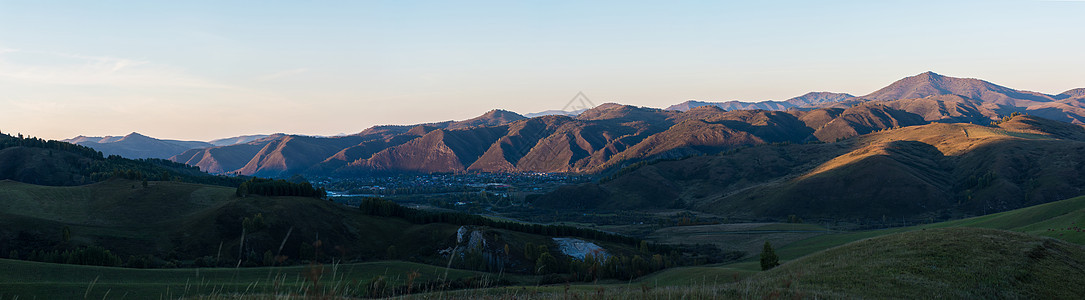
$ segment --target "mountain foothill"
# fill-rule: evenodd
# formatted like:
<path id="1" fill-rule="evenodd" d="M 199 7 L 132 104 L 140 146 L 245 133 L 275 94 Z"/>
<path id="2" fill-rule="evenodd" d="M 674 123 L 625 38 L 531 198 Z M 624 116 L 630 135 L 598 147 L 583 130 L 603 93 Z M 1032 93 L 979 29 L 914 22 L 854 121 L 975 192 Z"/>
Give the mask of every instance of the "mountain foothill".
<path id="1" fill-rule="evenodd" d="M 576 114 L 552 114 L 528 118 L 510 111 L 493 110 L 473 119 L 422 124 L 376 126 L 348 136 L 322 137 L 283 134 L 230 139 L 218 146 L 186 148 L 168 159 L 212 173 L 284 178 L 298 174 L 342 177 L 409 173 L 524 172 L 557 172 L 598 174 L 603 180 L 564 188 L 534 198 L 539 207 L 576 207 L 588 209 L 652 209 L 685 208 L 742 218 L 779 218 L 798 213 L 810 218 L 945 218 L 1011 209 L 1082 194 L 1085 161 L 1075 154 L 1085 150 L 1085 89 L 1075 89 L 1053 95 L 1014 89 L 977 79 L 957 78 L 927 72 L 899 80 L 867 95 L 858 96 L 842 93 L 814 92 L 783 101 L 743 102 L 709 102 L 689 101 L 663 109 L 607 103 Z M 109 145 L 108 138 L 95 141 L 84 138 L 80 144 Z M 145 139 L 135 133 L 116 142 Z"/>
<path id="2" fill-rule="evenodd" d="M 1012 89 L 976 79 L 953 78 L 928 72 L 900 80 L 868 95 L 856 97 L 842 93 L 814 92 L 785 101 L 712 103 L 692 101 L 662 109 L 607 103 L 572 116 L 557 114 L 528 118 L 506 110 L 494 110 L 469 120 L 410 125 L 376 126 L 355 134 L 335 137 L 319 137 L 279 134 L 233 144 L 181 150 L 168 159 L 198 167 L 212 173 L 276 177 L 288 177 L 295 174 L 329 176 L 355 176 L 393 173 L 476 172 L 554 172 L 605 173 L 632 161 L 717 153 L 740 146 L 781 143 L 833 142 L 885 129 L 935 123 L 968 123 L 986 125 L 1016 112 L 1077 125 L 1085 121 L 1085 92 L 1077 89 L 1054 95 Z"/>

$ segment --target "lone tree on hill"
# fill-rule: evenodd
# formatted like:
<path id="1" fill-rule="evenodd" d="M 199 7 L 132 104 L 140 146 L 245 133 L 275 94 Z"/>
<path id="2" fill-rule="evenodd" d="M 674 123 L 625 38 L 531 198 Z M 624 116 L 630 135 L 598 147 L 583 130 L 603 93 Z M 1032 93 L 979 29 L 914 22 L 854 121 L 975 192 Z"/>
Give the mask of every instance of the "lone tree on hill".
<path id="1" fill-rule="evenodd" d="M 767 240 L 764 245 L 763 250 L 760 256 L 760 262 L 762 270 L 768 270 L 774 267 L 779 265 L 779 261 L 778 257 L 775 253 L 770 243 Z"/>

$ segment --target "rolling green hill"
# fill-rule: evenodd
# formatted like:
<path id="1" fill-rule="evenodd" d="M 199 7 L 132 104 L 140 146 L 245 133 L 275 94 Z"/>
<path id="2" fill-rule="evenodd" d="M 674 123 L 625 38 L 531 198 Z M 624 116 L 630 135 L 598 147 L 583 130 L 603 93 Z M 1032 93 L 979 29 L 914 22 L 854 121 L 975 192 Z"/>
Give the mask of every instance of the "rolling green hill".
<path id="1" fill-rule="evenodd" d="M 101 246 L 123 257 L 131 255 L 151 255 L 167 262 L 175 260 L 182 262 L 204 257 L 216 257 L 236 263 L 240 257 L 247 261 L 259 261 L 267 250 L 295 259 L 299 258 L 304 245 L 320 241 L 324 246 L 313 254 L 342 256 L 346 258 L 385 258 L 388 246 L 397 245 L 403 257 L 435 253 L 439 245 L 447 244 L 459 226 L 448 224 L 413 225 L 401 219 L 366 216 L 360 212 L 328 201 L 304 197 L 269 197 L 252 195 L 244 198 L 236 197 L 232 188 L 175 182 L 150 181 L 146 187 L 134 180 L 114 179 L 88 185 L 71 187 L 56 187 L 33 185 L 10 181 L 0 182 L 0 241 L 0 251 L 6 256 L 14 249 L 24 258 L 33 250 L 60 250 L 82 246 Z M 244 219 L 255 219 L 258 213 L 263 220 L 262 225 L 252 225 L 245 233 L 245 245 L 241 244 Z M 70 232 L 70 239 L 66 241 L 61 233 L 66 229 Z"/>
<path id="2" fill-rule="evenodd" d="M 1085 196 L 1063 200 L 994 214 L 964 219 L 914 226 L 877 230 L 828 234 L 799 241 L 780 248 L 777 253 L 783 259 L 792 259 L 811 254 L 818 251 L 850 242 L 868 238 L 896 233 L 938 228 L 965 227 L 973 227 L 997 229 L 1021 232 L 1040 236 L 1056 238 L 1075 244 L 1085 245 L 1085 233 L 1081 229 L 1085 222 Z"/>
<path id="3" fill-rule="evenodd" d="M 912 232 L 919 234 L 931 233 L 935 229 L 983 228 L 1013 231 L 1027 234 L 1035 239 L 1052 238 L 1060 239 L 1065 243 L 1085 245 L 1085 230 L 1081 229 L 1085 221 L 1085 196 L 1073 198 L 1019 209 L 971 218 L 913 226 L 876 230 L 828 233 L 778 246 L 776 252 L 785 266 L 792 261 L 798 262 L 808 256 L 817 255 L 828 249 L 863 240 Z M 708 266 L 670 269 L 640 279 L 641 282 L 670 286 L 680 286 L 694 284 L 718 285 L 737 281 L 758 273 L 759 267 L 757 261 L 748 261 L 713 267 Z M 991 249 L 1003 248 L 1005 246 L 982 246 Z M 944 237 L 948 240 L 954 240 L 958 237 Z M 873 253 L 863 257 L 878 257 Z M 965 243 L 969 242 L 965 236 Z"/>
<path id="4" fill-rule="evenodd" d="M 930 298 L 1004 298 L 1073 299 L 1085 294 L 1085 285 L 1080 284 L 1085 275 L 1085 248 L 1059 240 L 1027 234 L 992 229 L 970 228 L 944 228 L 913 231 L 867 239 L 822 251 L 784 264 L 769 271 L 757 274 L 744 283 L 734 287 L 736 291 L 746 288 L 767 296 L 812 298 L 896 298 L 907 299 Z"/>
<path id="5" fill-rule="evenodd" d="M 737 264 L 720 267 L 697 267 L 672 269 L 657 273 L 634 282 L 563 286 L 523 287 L 507 287 L 455 292 L 440 298 L 457 299 L 473 299 L 483 297 L 529 299 L 819 299 L 831 298 L 906 299 L 949 298 L 956 299 L 1078 299 L 1085 291 L 1080 282 L 1085 273 L 1085 247 L 1058 240 L 1028 234 L 983 228 L 938 228 L 892 234 L 850 243 L 815 253 L 763 272 L 745 270 L 747 264 Z"/>

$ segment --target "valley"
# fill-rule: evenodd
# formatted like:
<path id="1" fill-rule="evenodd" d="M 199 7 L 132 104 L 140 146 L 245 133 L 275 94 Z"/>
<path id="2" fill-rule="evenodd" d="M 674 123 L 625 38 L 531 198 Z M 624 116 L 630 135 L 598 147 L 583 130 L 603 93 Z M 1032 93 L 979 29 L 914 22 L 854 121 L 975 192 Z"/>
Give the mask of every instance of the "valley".
<path id="1" fill-rule="evenodd" d="M 117 297 L 209 297 L 299 295 L 314 296 L 475 298 L 481 296 L 540 298 L 598 295 L 603 298 L 834 297 L 926 297 L 943 294 L 959 297 L 1064 297 L 1077 293 L 1064 278 L 1078 276 L 1085 258 L 1082 212 L 1085 206 L 1085 126 L 1076 118 L 1078 93 L 1051 95 L 1011 89 L 980 80 L 948 77 L 929 72 L 903 79 L 866 96 L 815 92 L 781 102 L 689 102 L 663 109 L 609 103 L 575 113 L 529 117 L 498 109 L 469 120 L 373 127 L 356 134 L 328 137 L 282 134 L 241 136 L 205 142 L 161 140 L 134 133 L 124 137 L 77 137 L 71 143 L 0 134 L 0 256 L 11 280 L 0 284 L 0 298 L 23 295 Z M 782 265 L 764 271 L 757 261 L 771 251 Z M 869 274 L 871 269 L 892 270 L 899 275 Z"/>
<path id="2" fill-rule="evenodd" d="M 486 295 L 535 299 L 549 299 L 570 296 L 582 297 L 602 294 L 608 297 L 690 297 L 694 298 L 743 297 L 754 295 L 777 295 L 793 297 L 829 297 L 849 295 L 922 297 L 937 294 L 951 294 L 963 297 L 1006 295 L 1065 298 L 1081 292 L 1074 282 L 1082 275 L 1080 266 L 1085 260 L 1085 234 L 1074 228 L 1085 222 L 1085 196 L 981 217 L 893 229 L 831 233 L 782 246 L 779 252 L 784 264 L 769 271 L 758 272 L 756 262 L 748 261 L 727 264 L 667 269 L 627 283 L 604 281 L 552 286 L 535 286 L 538 277 L 489 274 L 398 262 L 265 268 L 231 268 L 147 270 L 49 264 L 0 259 L 0 265 L 21 275 L 0 285 L 7 293 L 64 296 L 92 295 L 106 297 L 122 289 L 131 295 L 172 295 L 179 297 L 206 295 L 218 298 L 237 293 L 260 295 L 293 294 L 319 294 L 377 296 L 405 287 L 407 280 L 413 277 L 420 297 L 472 298 Z M 731 226 L 730 230 L 810 230 L 809 225 L 779 227 L 751 224 Z M 459 282 L 475 289 L 459 291 L 434 291 L 430 281 Z M 489 283 L 502 281 L 524 286 L 485 288 Z M 319 268 L 320 279 L 314 282 L 308 274 L 312 268 Z M 909 285 L 896 284 L 903 277 Z"/>
<path id="3" fill-rule="evenodd" d="M 626 299 L 1083 299 L 1085 286 L 1085 62 L 1082 18 L 1085 1 L 557 1 L 0 1 L 0 300 L 35 299 L 541 299 L 583 300 Z"/>

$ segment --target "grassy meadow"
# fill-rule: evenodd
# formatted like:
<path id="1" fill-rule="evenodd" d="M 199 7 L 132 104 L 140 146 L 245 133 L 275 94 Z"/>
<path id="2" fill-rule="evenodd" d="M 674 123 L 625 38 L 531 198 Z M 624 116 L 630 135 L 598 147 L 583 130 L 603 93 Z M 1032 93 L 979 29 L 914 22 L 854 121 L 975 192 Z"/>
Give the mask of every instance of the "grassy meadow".
<path id="1" fill-rule="evenodd" d="M 0 299 L 34 296 L 50 298 L 146 298 L 275 299 L 316 295 L 357 296 L 387 296 L 395 287 L 402 299 L 636 299 L 790 298 L 795 299 L 864 297 L 868 298 L 1042 298 L 1065 299 L 1085 293 L 1079 279 L 1085 278 L 1085 249 L 1080 245 L 1085 234 L 1075 228 L 1085 221 L 1085 196 L 1031 207 L 961 220 L 892 229 L 824 234 L 778 248 L 783 265 L 763 273 L 755 260 L 724 265 L 672 268 L 630 281 L 607 281 L 539 286 L 536 276 L 504 276 L 395 261 L 321 266 L 316 286 L 312 282 L 313 266 L 263 268 L 161 269 L 148 270 L 64 265 L 8 260 L 0 260 Z M 461 289 L 445 290 L 431 286 L 415 288 L 407 296 L 405 288 L 413 272 L 414 282 L 459 282 Z M 795 225 L 767 225 L 756 227 L 761 230 L 814 229 L 818 227 Z M 502 278 L 511 286 L 484 288 Z M 373 284 L 383 276 L 383 284 Z"/>
<path id="2" fill-rule="evenodd" d="M 1085 221 L 1085 196 L 968 219 L 906 227 L 854 232 L 833 232 L 812 224 L 747 224 L 741 232 L 814 231 L 818 235 L 795 241 L 776 249 L 783 265 L 762 273 L 756 260 L 720 265 L 672 268 L 629 281 L 607 281 L 539 286 L 540 276 L 512 276 L 444 268 L 431 265 L 394 261 L 309 266 L 234 268 L 135 269 L 55 264 L 0 259 L 0 299 L 54 298 L 133 299 L 156 298 L 264 299 L 299 298 L 317 295 L 344 297 L 376 297 L 393 296 L 408 299 L 467 299 L 488 298 L 545 299 L 602 299 L 835 298 L 1073 298 L 1084 293 L 1080 280 L 1085 277 L 1085 234 L 1080 227 Z M 41 188 L 4 181 L 13 200 L 1 207 L 11 216 L 24 216 L 45 223 L 72 224 L 74 228 L 128 227 L 117 220 L 79 219 L 80 212 L 94 209 L 88 206 L 115 196 L 89 193 L 78 188 Z M 228 190 L 208 189 L 182 184 L 168 184 L 157 187 L 179 190 L 166 192 L 188 196 L 172 204 L 174 217 L 195 214 L 226 203 L 205 200 L 223 197 Z M 36 214 L 35 197 L 72 198 L 71 214 Z M 130 182 L 108 182 L 99 193 L 131 194 L 154 192 L 154 184 L 149 188 L 132 187 Z M 384 219 L 365 221 L 387 225 Z M 405 232 L 434 229 L 418 227 Z"/>

